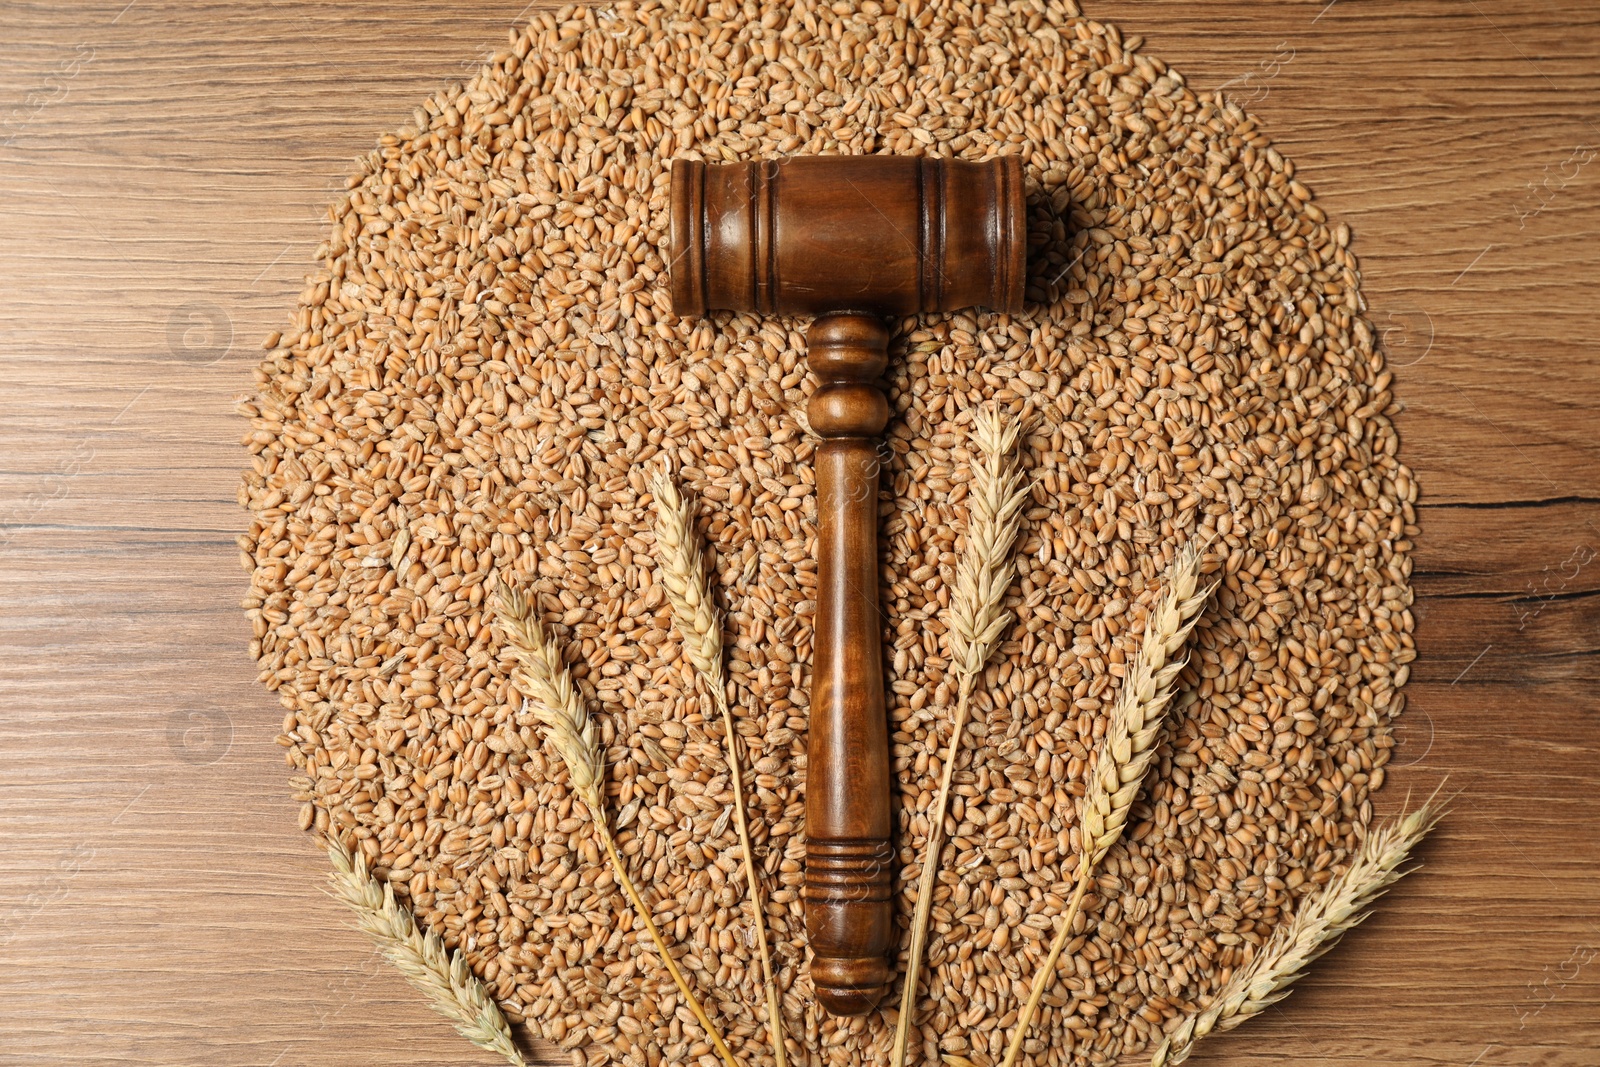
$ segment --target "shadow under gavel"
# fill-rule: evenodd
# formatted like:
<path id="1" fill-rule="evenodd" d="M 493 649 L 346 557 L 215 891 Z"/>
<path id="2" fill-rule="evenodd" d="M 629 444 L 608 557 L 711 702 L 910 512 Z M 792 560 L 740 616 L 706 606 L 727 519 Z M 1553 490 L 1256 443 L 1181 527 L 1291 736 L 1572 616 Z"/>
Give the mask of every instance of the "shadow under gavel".
<path id="1" fill-rule="evenodd" d="M 862 1015 L 874 1007 L 889 985 L 894 853 L 891 844 L 891 782 L 881 648 L 884 625 L 878 606 L 877 500 L 880 469 L 876 440 L 886 426 L 890 409 L 881 388 L 890 336 L 883 317 L 983 306 L 1013 313 L 1023 307 L 1026 213 L 1020 161 L 1013 155 L 981 163 L 915 157 L 831 155 L 717 165 L 677 159 L 671 173 L 670 292 L 676 314 L 696 317 L 714 309 L 815 317 L 808 331 L 808 364 L 818 383 L 806 409 L 811 428 L 821 439 L 814 459 L 818 515 L 818 587 L 807 771 L 805 880 L 803 895 L 818 1003 L 835 1015 Z"/>

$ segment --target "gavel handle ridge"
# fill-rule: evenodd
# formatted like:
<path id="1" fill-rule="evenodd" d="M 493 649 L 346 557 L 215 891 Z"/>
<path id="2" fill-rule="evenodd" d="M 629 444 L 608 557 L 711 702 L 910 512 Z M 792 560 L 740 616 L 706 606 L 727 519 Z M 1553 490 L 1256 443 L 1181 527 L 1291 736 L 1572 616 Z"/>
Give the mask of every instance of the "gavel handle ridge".
<path id="1" fill-rule="evenodd" d="M 808 333 L 808 362 L 817 383 L 806 413 L 819 440 L 815 454 L 818 543 L 817 595 L 807 768 L 805 910 L 818 1003 L 833 1014 L 861 1015 L 875 1007 L 889 985 L 894 857 L 891 842 L 891 779 L 883 676 L 877 524 L 881 434 L 888 421 L 888 403 L 880 388 L 890 336 L 883 317 L 982 305 L 1011 312 L 1022 308 L 1025 217 L 1020 161 L 1014 155 L 979 163 L 922 157 L 830 156 L 713 165 L 677 159 L 672 171 L 670 283 L 674 310 L 680 315 L 702 315 L 712 308 L 815 316 Z"/>

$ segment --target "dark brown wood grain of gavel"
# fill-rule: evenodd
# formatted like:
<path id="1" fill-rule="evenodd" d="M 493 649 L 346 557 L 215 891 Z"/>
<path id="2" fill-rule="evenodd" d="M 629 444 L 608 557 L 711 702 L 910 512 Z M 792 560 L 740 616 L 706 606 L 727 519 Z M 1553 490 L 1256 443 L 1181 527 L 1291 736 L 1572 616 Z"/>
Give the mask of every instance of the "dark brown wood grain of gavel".
<path id="1" fill-rule="evenodd" d="M 818 382 L 806 408 L 811 428 L 821 439 L 814 455 L 818 517 L 818 589 L 808 750 L 804 901 L 813 981 L 820 1004 L 833 1014 L 861 1015 L 875 1007 L 892 977 L 888 956 L 893 931 L 890 767 L 881 647 L 884 624 L 878 605 L 877 499 L 880 470 L 877 443 L 890 414 L 880 383 L 887 364 L 889 333 L 883 317 L 952 310 L 975 305 L 1013 313 L 1023 306 L 1026 217 L 1020 161 L 1013 155 L 982 163 L 895 156 L 830 156 L 711 165 L 680 159 L 672 167 L 670 283 L 674 311 L 696 317 L 714 309 L 815 317 L 808 331 L 808 363 Z"/>

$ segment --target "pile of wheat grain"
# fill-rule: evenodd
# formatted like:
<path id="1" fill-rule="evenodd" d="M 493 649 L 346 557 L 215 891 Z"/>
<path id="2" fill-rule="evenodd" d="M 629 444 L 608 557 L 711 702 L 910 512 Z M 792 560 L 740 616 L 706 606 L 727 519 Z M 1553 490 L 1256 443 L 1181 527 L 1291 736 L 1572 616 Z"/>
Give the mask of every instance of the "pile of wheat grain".
<path id="1" fill-rule="evenodd" d="M 262 681 L 279 692 L 302 820 L 359 848 L 426 927 L 460 948 L 508 1013 L 588 1063 L 712 1062 L 710 1048 L 634 922 L 571 788 L 509 686 L 515 659 L 488 623 L 497 579 L 532 590 L 599 722 L 616 840 L 688 979 L 746 1063 L 771 1062 L 717 710 L 681 651 L 655 567 L 650 471 L 667 457 L 697 504 L 726 618 L 730 694 L 752 773 L 747 794 L 792 1047 L 841 1066 L 882 1059 L 897 997 L 862 1021 L 819 1017 L 805 975 L 800 895 L 807 702 L 816 574 L 802 322 L 723 314 L 691 323 L 670 316 L 664 274 L 669 160 L 826 152 L 1023 156 L 1034 232 L 1027 315 L 965 313 L 898 322 L 890 374 L 889 472 L 881 499 L 886 633 L 904 915 L 909 917 L 953 703 L 942 614 L 963 549 L 969 418 L 982 399 L 1022 421 L 1021 469 L 1031 484 L 1008 607 L 1016 616 L 974 698 L 957 767 L 913 1054 L 996 1059 L 1066 903 L 1079 854 L 1077 803 L 1121 676 L 1176 546 L 1199 537 L 1227 558 L 1178 689 L 1198 698 L 1179 709 L 1124 839 L 1106 858 L 1023 1057 L 1039 1065 L 1104 1060 L 1153 1042 L 1261 946 L 1309 885 L 1327 882 L 1363 838 L 1412 654 L 1409 578 L 1415 484 L 1397 458 L 1389 377 L 1366 322 L 1347 228 L 1330 223 L 1255 123 L 1065 2 L 737 3 L 623 3 L 542 13 L 469 84 L 440 93 L 373 151 L 339 203 L 298 312 L 260 365 L 241 500 L 255 516 L 242 545 Z"/>

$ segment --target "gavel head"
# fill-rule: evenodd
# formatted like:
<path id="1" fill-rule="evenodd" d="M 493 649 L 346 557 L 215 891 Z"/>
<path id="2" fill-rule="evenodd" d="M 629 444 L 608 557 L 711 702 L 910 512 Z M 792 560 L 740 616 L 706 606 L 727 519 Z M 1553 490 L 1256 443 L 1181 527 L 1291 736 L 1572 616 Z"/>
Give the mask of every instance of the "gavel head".
<path id="1" fill-rule="evenodd" d="M 690 160 L 674 160 L 671 185 L 670 288 L 675 312 L 691 317 L 716 309 L 802 315 L 844 311 L 899 315 L 951 310 L 978 305 L 1001 311 L 1022 310 L 1027 221 L 1020 161 L 1012 155 L 980 163 L 920 157 L 878 156 L 825 156 L 712 165 Z"/>

